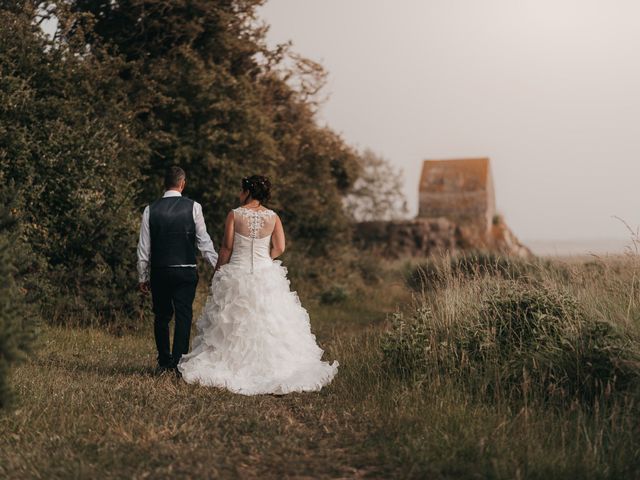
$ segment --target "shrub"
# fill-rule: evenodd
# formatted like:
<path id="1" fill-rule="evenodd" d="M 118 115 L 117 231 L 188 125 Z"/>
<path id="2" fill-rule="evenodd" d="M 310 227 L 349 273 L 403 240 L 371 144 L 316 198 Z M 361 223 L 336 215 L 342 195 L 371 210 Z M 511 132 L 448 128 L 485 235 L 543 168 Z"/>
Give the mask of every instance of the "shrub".
<path id="1" fill-rule="evenodd" d="M 377 285 L 383 280 L 383 267 L 381 263 L 381 259 L 369 252 L 362 251 L 356 253 L 355 258 L 351 263 L 351 267 L 363 281 L 367 285 Z"/>
<path id="2" fill-rule="evenodd" d="M 62 322 L 72 318 L 75 322 L 112 321 L 122 310 L 131 314 L 137 307 L 135 264 L 135 248 L 139 218 L 134 201 L 138 176 L 136 163 L 141 160 L 139 144 L 130 131 L 131 114 L 124 108 L 120 91 L 122 81 L 115 76 L 117 61 L 102 61 L 91 55 L 79 55 L 77 49 L 86 52 L 85 46 L 51 42 L 35 27 L 32 8 L 15 6 L 16 13 L 0 7 L 0 45 L 0 152 L 0 175 L 4 182 L 15 185 L 15 209 L 25 241 L 46 266 L 37 276 L 40 289 L 40 304 L 47 319 Z"/>
<path id="3" fill-rule="evenodd" d="M 433 375 L 450 379 L 476 392 L 497 399 L 504 396 L 550 398 L 589 402 L 616 392 L 626 391 L 637 386 L 640 379 L 640 353 L 632 339 L 609 324 L 588 318 L 572 296 L 563 291 L 541 285 L 498 280 L 481 287 L 479 302 L 475 309 L 461 309 L 452 320 L 427 305 L 421 305 L 407 318 L 401 314 L 394 316 L 391 330 L 384 336 L 383 351 L 389 366 L 402 377 L 433 380 Z M 465 295 L 475 295 L 477 290 L 468 290 Z"/>
<path id="4" fill-rule="evenodd" d="M 431 349 L 431 343 L 434 338 L 434 322 L 432 310 L 424 304 L 417 307 L 409 318 L 399 311 L 392 314 L 391 329 L 384 335 L 381 347 L 385 358 L 389 367 L 400 376 L 404 378 L 414 378 L 419 377 L 429 369 L 428 353 Z"/>
<path id="5" fill-rule="evenodd" d="M 0 194 L 0 274 L 1 279 L 0 286 L 0 408 L 5 407 L 9 404 L 12 398 L 11 391 L 8 384 L 8 378 L 10 367 L 22 360 L 27 352 L 33 336 L 34 318 L 33 313 L 29 307 L 29 292 L 19 281 L 21 272 L 17 266 L 29 265 L 24 245 L 19 241 L 15 218 L 10 214 L 9 197 L 6 187 Z"/>
<path id="6" fill-rule="evenodd" d="M 347 300 L 348 294 L 345 288 L 339 285 L 335 285 L 322 292 L 320 296 L 320 302 L 324 304 L 334 304 L 341 303 Z"/>
<path id="7" fill-rule="evenodd" d="M 135 248 L 142 206 L 160 194 L 162 174 L 169 164 L 178 163 L 188 171 L 188 195 L 201 203 L 213 241 L 220 238 L 228 210 L 234 203 L 240 177 L 260 172 L 276 179 L 272 207 L 279 212 L 296 249 L 323 262 L 350 239 L 351 219 L 341 203 L 362 171 L 358 155 L 338 134 L 317 123 L 315 95 L 325 75 L 320 66 L 293 54 L 282 46 L 270 50 L 263 41 L 266 30 L 254 23 L 260 0 L 244 2 L 134 2 L 121 9 L 114 3 L 71 1 L 54 3 L 58 29 L 52 40 L 39 29 L 44 11 L 34 2 L 3 2 L 0 6 L 0 119 L 0 174 L 17 185 L 18 213 L 26 241 L 47 266 L 39 275 L 42 312 L 53 323 L 115 324 L 135 318 L 141 309 L 136 287 Z M 295 88 L 287 78 L 302 78 Z"/>
<path id="8" fill-rule="evenodd" d="M 131 128 L 148 153 L 139 164 L 140 203 L 150 202 L 161 190 L 162 173 L 168 165 L 178 163 L 187 170 L 187 195 L 202 203 L 205 218 L 213 238 L 220 238 L 227 213 L 237 202 L 236 194 L 242 176 L 258 173 L 271 176 L 274 186 L 270 207 L 279 212 L 289 236 L 307 248 L 310 255 L 322 257 L 349 240 L 350 218 L 342 207 L 342 200 L 360 174 L 359 155 L 337 133 L 319 124 L 316 118 L 317 94 L 326 76 L 320 65 L 294 54 L 284 44 L 272 49 L 265 40 L 266 29 L 256 23 L 256 14 L 262 0 L 175 2 L 148 0 L 141 2 L 94 2 L 82 0 L 58 3 L 57 13 L 70 26 L 59 31 L 64 42 L 75 41 L 78 29 L 87 31 L 81 41 L 89 45 L 91 51 L 104 50 L 105 58 L 113 57 L 123 61 L 114 77 L 125 79 L 119 89 L 130 113 L 136 116 Z"/>

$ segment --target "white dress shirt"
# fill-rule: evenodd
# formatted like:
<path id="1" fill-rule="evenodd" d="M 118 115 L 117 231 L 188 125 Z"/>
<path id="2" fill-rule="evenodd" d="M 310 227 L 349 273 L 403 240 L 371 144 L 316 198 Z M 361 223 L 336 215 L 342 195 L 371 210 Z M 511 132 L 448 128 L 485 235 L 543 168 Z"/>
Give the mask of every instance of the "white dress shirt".
<path id="1" fill-rule="evenodd" d="M 149 281 L 149 273 L 151 249 L 151 244 L 149 224 L 149 205 L 143 211 L 137 254 L 138 261 L 137 266 L 140 284 Z M 207 232 L 201 205 L 194 201 L 193 206 L 193 214 L 196 230 L 196 243 L 198 248 L 203 256 L 211 265 L 215 267 L 218 256 L 214 248 L 213 242 Z M 169 190 L 164 193 L 163 198 L 172 197 L 178 197 L 182 196 L 180 192 L 173 190 Z M 194 267 L 197 265 L 171 265 L 171 267 Z"/>

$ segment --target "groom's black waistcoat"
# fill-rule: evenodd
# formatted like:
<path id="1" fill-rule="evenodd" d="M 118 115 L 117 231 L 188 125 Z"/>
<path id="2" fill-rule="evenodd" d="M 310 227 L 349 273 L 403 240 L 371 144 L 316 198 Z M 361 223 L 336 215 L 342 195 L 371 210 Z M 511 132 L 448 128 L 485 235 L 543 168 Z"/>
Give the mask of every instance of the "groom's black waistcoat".
<path id="1" fill-rule="evenodd" d="M 151 204 L 149 210 L 149 222 L 151 245 L 151 268 L 165 267 L 175 265 L 196 265 L 196 243 L 195 224 L 193 216 L 193 200 L 183 197 L 166 197 L 158 200 Z"/>

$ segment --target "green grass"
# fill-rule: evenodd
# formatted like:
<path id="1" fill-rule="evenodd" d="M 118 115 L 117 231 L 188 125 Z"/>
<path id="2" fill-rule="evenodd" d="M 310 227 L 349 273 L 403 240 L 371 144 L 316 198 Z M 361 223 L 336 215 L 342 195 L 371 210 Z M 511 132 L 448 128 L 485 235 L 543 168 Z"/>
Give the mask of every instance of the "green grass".
<path id="1" fill-rule="evenodd" d="M 400 270 L 386 270 L 384 282 L 376 287 L 355 289 L 344 303 L 325 305 L 302 301 L 309 307 L 314 332 L 329 359 L 338 359 L 341 365 L 334 382 L 319 393 L 247 397 L 220 390 L 184 384 L 170 375 L 153 376 L 155 356 L 150 324 L 135 332 L 116 336 L 96 329 L 44 328 L 32 358 L 13 372 L 12 379 L 18 398 L 17 409 L 0 413 L 0 478 L 436 478 L 528 478 L 561 479 L 638 478 L 640 467 L 640 429 L 633 397 L 594 410 L 575 403 L 566 408 L 477 399 L 436 375 L 427 383 L 402 380 L 385 364 L 381 347 L 391 311 L 412 309 L 412 293 L 399 283 Z M 571 283 L 575 295 L 590 308 L 635 328 L 640 318 L 635 297 L 619 292 L 633 276 L 628 268 L 607 264 L 593 281 L 576 271 Z M 445 311 L 461 300 L 462 290 L 453 288 L 431 294 Z"/>

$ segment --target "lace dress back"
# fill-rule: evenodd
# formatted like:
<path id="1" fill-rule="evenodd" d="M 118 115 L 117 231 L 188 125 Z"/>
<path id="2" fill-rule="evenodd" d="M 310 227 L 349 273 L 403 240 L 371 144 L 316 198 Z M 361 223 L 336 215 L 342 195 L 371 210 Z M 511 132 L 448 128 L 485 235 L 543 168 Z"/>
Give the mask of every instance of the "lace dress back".
<path id="1" fill-rule="evenodd" d="M 233 251 L 230 262 L 233 265 L 244 267 L 253 273 L 256 268 L 263 268 L 273 263 L 270 254 L 271 236 L 275 227 L 276 219 L 276 214 L 272 210 L 264 209 L 255 210 L 240 207 L 233 210 L 234 214 L 234 240 Z"/>
<path id="2" fill-rule="evenodd" d="M 268 237 L 271 235 L 275 227 L 276 219 L 276 214 L 272 210 L 266 209 L 259 209 L 257 210 L 240 207 L 233 210 L 234 214 L 234 228 L 236 233 L 248 238 L 258 239 Z"/>

